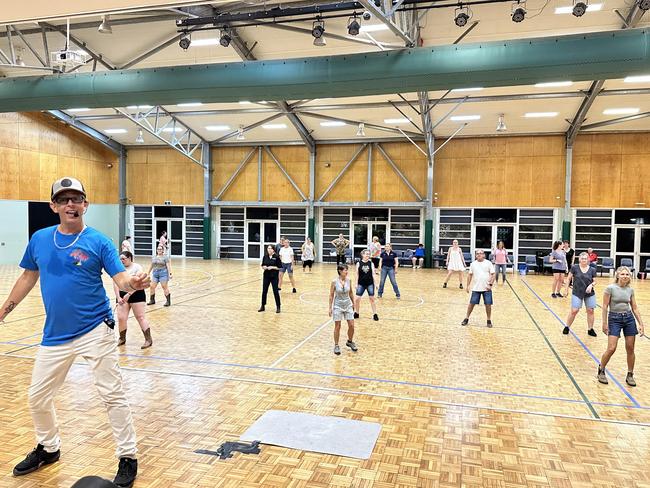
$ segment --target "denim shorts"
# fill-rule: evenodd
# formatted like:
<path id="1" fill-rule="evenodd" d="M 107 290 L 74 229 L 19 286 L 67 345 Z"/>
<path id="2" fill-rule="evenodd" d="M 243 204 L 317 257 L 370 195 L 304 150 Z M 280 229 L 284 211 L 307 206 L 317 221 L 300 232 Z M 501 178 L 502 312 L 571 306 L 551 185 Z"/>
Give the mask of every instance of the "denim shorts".
<path id="1" fill-rule="evenodd" d="M 622 330 L 625 337 L 638 335 L 636 323 L 633 313 L 629 312 L 622 313 L 610 312 L 608 314 L 608 335 L 619 337 Z"/>
<path id="2" fill-rule="evenodd" d="M 587 296 L 583 299 L 580 298 L 572 294 L 571 297 L 571 309 L 581 309 L 583 302 L 587 309 L 595 309 L 597 305 L 596 300 L 596 295 Z"/>
<path id="3" fill-rule="evenodd" d="M 282 263 L 281 270 L 280 268 L 280 273 L 288 272 L 290 274 L 294 273 L 293 272 L 292 263 Z"/>
<path id="4" fill-rule="evenodd" d="M 160 282 L 167 282 L 169 279 L 169 274 L 167 268 L 164 268 L 160 269 L 154 269 L 152 273 L 152 281 L 157 283 Z"/>
<path id="5" fill-rule="evenodd" d="M 366 291 L 367 290 L 369 296 L 374 296 L 375 292 L 374 288 L 374 284 L 362 285 L 364 284 L 359 284 L 356 289 L 356 296 L 360 296 L 359 297 L 363 296 L 365 290 Z"/>
<path id="6" fill-rule="evenodd" d="M 472 291 L 470 300 L 470 304 L 478 305 L 480 302 L 481 295 L 485 305 L 492 305 L 493 303 L 492 293 L 491 289 L 486 291 Z"/>

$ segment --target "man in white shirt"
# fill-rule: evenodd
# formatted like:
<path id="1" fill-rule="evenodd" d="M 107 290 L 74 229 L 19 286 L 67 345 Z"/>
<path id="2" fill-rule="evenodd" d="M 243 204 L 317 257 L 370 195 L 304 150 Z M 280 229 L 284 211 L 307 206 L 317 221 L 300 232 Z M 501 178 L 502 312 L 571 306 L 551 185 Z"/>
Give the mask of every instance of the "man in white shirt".
<path id="1" fill-rule="evenodd" d="M 493 325 L 491 319 L 491 307 L 493 303 L 492 292 L 492 288 L 495 278 L 495 269 L 493 264 L 489 261 L 485 259 L 485 253 L 481 248 L 476 251 L 476 260 L 471 263 L 467 280 L 466 289 L 467 293 L 470 293 L 470 286 L 472 283 L 470 302 L 467 309 L 466 317 L 460 324 L 464 326 L 468 325 L 469 319 L 475 305 L 479 305 L 481 296 L 485 305 L 487 318 L 487 327 L 491 328 Z"/>
<path id="2" fill-rule="evenodd" d="M 287 272 L 291 283 L 293 288 L 293 293 L 296 293 L 295 283 L 293 275 L 293 270 L 292 266 L 294 259 L 294 252 L 290 244 L 289 239 L 285 238 L 282 242 L 283 247 L 280 249 L 279 254 L 282 263 L 282 267 L 279 272 L 279 277 L 278 290 L 281 290 L 283 279 L 284 273 Z"/>

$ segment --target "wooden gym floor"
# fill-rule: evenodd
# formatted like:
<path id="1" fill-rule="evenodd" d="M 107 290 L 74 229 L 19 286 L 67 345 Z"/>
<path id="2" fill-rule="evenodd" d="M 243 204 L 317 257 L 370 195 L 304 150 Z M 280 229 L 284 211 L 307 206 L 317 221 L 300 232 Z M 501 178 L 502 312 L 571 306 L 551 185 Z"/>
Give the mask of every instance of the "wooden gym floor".
<path id="1" fill-rule="evenodd" d="M 257 264 L 232 261 L 175 260 L 171 307 L 149 306 L 147 315 L 152 324 L 153 347 L 143 352 L 140 348 L 143 339 L 136 321 L 130 318 L 127 345 L 120 350 L 123 374 L 139 437 L 140 473 L 135 487 L 391 487 L 650 486 L 650 471 L 645 464 L 650 450 L 650 339 L 637 337 L 636 389 L 625 386 L 625 352 L 622 343 L 610 364 L 610 385 L 600 385 L 595 378 L 597 361 L 606 346 L 597 309 L 597 339 L 587 336 L 585 311 L 578 316 L 570 336 L 561 335 L 570 299 L 550 299 L 550 276 L 510 277 L 510 284 L 496 286 L 492 329 L 486 329 L 483 306 L 475 308 L 469 327 L 460 327 L 469 296 L 452 280 L 448 289 L 442 289 L 443 271 L 400 269 L 397 276 L 403 299 L 397 302 L 389 284 L 379 305 L 380 322 L 372 322 L 368 300 L 364 297 L 355 337 L 360 351 L 355 354 L 345 347 L 341 356 L 333 355 L 332 325 L 327 316 L 328 283 L 335 277 L 334 265 L 316 265 L 312 275 L 296 270 L 298 294 L 291 294 L 288 283 L 282 291 L 283 312 L 275 315 L 272 293 L 268 312 L 258 313 L 262 274 Z M 94 389 L 88 367 L 81 360 L 73 366 L 56 402 L 63 442 L 61 462 L 25 477 L 13 478 L 10 470 L 34 445 L 33 429 L 27 406 L 27 390 L 44 316 L 40 294 L 35 289 L 0 328 L 0 487 L 66 487 L 85 474 L 113 477 L 116 463 L 107 415 Z M 215 450 L 222 442 L 234 440 L 268 409 L 281 409 L 379 422 L 383 427 L 372 457 L 364 461 L 264 445 L 260 455 L 236 455 L 227 461 L 192 452 L 197 449 Z M 642 316 L 650 323 L 650 283 L 634 281 Z M 0 296 L 3 300 L 21 270 L 4 265 L 0 269 Z M 609 278 L 599 278 L 601 292 Z"/>

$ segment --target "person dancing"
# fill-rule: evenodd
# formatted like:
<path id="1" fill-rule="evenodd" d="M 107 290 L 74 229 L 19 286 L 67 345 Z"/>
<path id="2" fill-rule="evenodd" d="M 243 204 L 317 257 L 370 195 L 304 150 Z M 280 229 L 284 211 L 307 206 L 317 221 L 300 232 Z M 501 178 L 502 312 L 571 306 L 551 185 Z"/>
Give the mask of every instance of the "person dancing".
<path id="1" fill-rule="evenodd" d="M 354 318 L 359 319 L 360 302 L 363 294 L 367 291 L 373 314 L 373 320 L 378 321 L 379 319 L 377 313 L 375 299 L 374 265 L 370 259 L 370 250 L 363 250 L 361 253 L 361 260 L 356 264 L 357 271 L 356 296 L 354 302 Z"/>
<path id="2" fill-rule="evenodd" d="M 171 279 L 172 275 L 171 265 L 169 257 L 165 253 L 165 248 L 160 245 L 157 248 L 157 254 L 153 258 L 147 274 L 151 274 L 150 299 L 147 305 L 151 305 L 155 304 L 155 293 L 158 283 L 160 283 L 167 301 L 164 305 L 166 307 L 171 305 L 171 295 L 168 286 L 168 281 Z"/>
<path id="3" fill-rule="evenodd" d="M 263 270 L 263 288 L 262 293 L 261 306 L 258 312 L 264 312 L 267 301 L 267 297 L 269 285 L 272 286 L 276 307 L 276 313 L 280 313 L 281 309 L 281 305 L 278 282 L 279 278 L 279 271 L 282 267 L 282 261 L 275 251 L 275 247 L 272 245 L 267 245 L 267 252 L 263 258 L 261 264 Z"/>
<path id="4" fill-rule="evenodd" d="M 145 341 L 140 349 L 146 349 L 152 346 L 152 340 L 150 326 L 145 314 L 145 308 L 146 296 L 144 290 L 140 290 L 128 292 L 121 291 L 118 286 L 114 283 L 114 289 L 118 306 L 117 311 L 119 330 L 119 337 L 118 346 L 126 345 L 127 323 L 130 310 L 133 309 L 134 315 L 139 324 L 144 336 Z M 142 274 L 143 270 L 141 266 L 133 261 L 133 256 L 131 252 L 127 251 L 123 251 L 120 255 L 120 260 L 130 276 L 137 276 Z"/>
<path id="5" fill-rule="evenodd" d="M 339 343 L 341 324 L 342 320 L 346 319 L 348 326 L 348 339 L 345 344 L 355 353 L 358 349 L 353 341 L 354 333 L 354 313 L 353 302 L 354 298 L 352 289 L 348 275 L 348 268 L 347 264 L 338 264 L 337 269 L 338 277 L 330 284 L 329 309 L 329 316 L 333 318 L 335 324 L 334 333 L 334 354 L 339 355 L 341 354 Z"/>
<path id="6" fill-rule="evenodd" d="M 450 276 L 455 273 L 458 273 L 459 279 L 459 288 L 463 290 L 463 276 L 464 272 L 467 267 L 462 250 L 458 244 L 458 240 L 454 239 L 451 246 L 448 249 L 446 261 L 446 266 L 448 272 L 442 287 L 446 289 Z"/>
<path id="7" fill-rule="evenodd" d="M 566 321 L 566 325 L 563 330 L 563 334 L 569 334 L 569 330 L 582 306 L 583 302 L 585 306 L 587 315 L 588 333 L 589 336 L 596 337 L 597 335 L 594 329 L 594 310 L 597 306 L 594 288 L 596 283 L 596 269 L 589 265 L 588 253 L 584 252 L 579 255 L 579 264 L 571 267 L 566 284 L 565 293 L 568 297 L 568 292 L 569 284 L 573 282 L 571 300 L 571 310 Z"/>

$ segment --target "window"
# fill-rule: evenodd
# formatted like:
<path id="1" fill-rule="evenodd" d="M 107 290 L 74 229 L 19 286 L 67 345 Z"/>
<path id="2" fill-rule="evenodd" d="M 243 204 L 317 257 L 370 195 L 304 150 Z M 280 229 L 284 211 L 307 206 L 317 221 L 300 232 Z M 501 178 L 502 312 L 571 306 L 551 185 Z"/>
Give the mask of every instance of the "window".
<path id="1" fill-rule="evenodd" d="M 631 225 L 638 224 L 636 225 L 650 224 L 650 210 L 635 209 L 633 210 L 615 210 L 615 223 L 618 224 Z"/>
<path id="2" fill-rule="evenodd" d="M 246 219 L 251 220 L 277 220 L 279 215 L 278 208 L 272 207 L 247 207 L 246 210 Z"/>
<path id="3" fill-rule="evenodd" d="M 357 209 L 353 208 L 352 211 L 352 221 L 388 221 L 389 209 L 365 208 L 361 208 Z"/>
<path id="4" fill-rule="evenodd" d="M 474 209 L 474 222 L 513 222 L 513 223 L 517 221 L 517 209 Z"/>
<path id="5" fill-rule="evenodd" d="M 184 207 L 180 206 L 154 206 L 154 218 L 184 218 Z"/>

